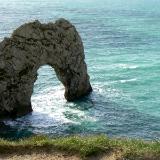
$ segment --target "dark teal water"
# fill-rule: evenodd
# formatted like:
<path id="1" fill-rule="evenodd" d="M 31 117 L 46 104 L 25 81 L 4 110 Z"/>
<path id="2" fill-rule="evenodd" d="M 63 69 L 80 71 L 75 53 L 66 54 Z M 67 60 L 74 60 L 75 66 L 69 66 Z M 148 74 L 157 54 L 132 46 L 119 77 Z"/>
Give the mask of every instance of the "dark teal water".
<path id="1" fill-rule="evenodd" d="M 34 93 L 32 97 L 32 104 L 34 109 L 33 113 L 13 121 L 5 121 L 5 125 L 1 125 L 0 132 L 1 137 L 22 137 L 34 134 L 45 134 L 53 136 L 76 134 L 106 134 L 110 136 L 126 136 L 135 138 L 154 139 L 160 138 L 160 45 L 160 0 L 115 0 L 56 0 L 52 1 L 30 0 L 26 1 L 22 0 L 8 0 L 6 1 L 0 0 L 0 39 L 2 40 L 4 36 L 9 36 L 15 28 L 24 23 L 35 19 L 39 19 L 43 22 L 54 21 L 58 18 L 63 17 L 71 21 L 76 27 L 82 37 L 84 44 L 87 63 L 93 89 L 93 93 L 89 96 L 73 103 L 67 103 L 63 96 L 64 88 L 57 79 L 53 69 L 48 66 L 44 66 L 38 70 L 39 76 L 35 84 Z"/>

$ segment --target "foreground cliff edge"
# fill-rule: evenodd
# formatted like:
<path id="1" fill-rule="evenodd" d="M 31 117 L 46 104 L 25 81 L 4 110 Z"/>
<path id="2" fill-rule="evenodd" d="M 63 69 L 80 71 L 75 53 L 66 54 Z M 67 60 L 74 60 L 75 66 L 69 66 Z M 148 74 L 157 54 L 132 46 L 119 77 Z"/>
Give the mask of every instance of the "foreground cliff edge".
<path id="1" fill-rule="evenodd" d="M 92 89 L 89 81 L 89 77 L 87 73 L 87 68 L 86 64 L 84 60 L 85 58 L 83 44 L 81 39 L 78 33 L 75 28 L 71 23 L 64 19 L 59 19 L 54 23 L 42 24 L 38 21 L 33 22 L 25 24 L 21 26 L 15 30 L 10 38 L 5 38 L 0 44 L 0 111 L 0 116 L 5 118 L 10 117 L 16 117 L 24 115 L 32 111 L 31 100 L 31 96 L 33 92 L 34 83 L 37 78 L 37 70 L 42 66 L 47 64 L 53 67 L 59 80 L 61 81 L 65 88 L 65 97 L 68 101 L 72 101 L 76 99 L 89 93 Z"/>
<path id="2" fill-rule="evenodd" d="M 97 160 L 160 160 L 160 142 L 156 141 L 148 141 L 123 139 L 112 139 L 102 135 L 101 136 L 97 136 L 81 137 L 77 136 L 71 137 L 56 138 L 56 139 L 43 136 L 37 136 L 17 141 L 12 141 L 0 139 L 0 159 L 13 160 L 23 160 L 21 159 L 30 160 L 35 160 L 35 159 L 39 160 L 43 159 L 50 160 L 78 160 L 82 159 Z"/>

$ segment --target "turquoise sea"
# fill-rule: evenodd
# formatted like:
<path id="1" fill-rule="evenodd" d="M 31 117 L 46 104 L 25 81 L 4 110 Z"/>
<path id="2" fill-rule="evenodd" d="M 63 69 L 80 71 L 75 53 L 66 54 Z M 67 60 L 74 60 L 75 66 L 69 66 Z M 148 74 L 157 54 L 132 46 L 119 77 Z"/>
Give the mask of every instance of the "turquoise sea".
<path id="1" fill-rule="evenodd" d="M 79 134 L 83 135 L 90 134 L 105 134 L 114 137 L 126 137 L 149 139 L 160 139 L 160 1 L 158 0 L 99 0 L 39 0 L 0 0 L 0 41 L 6 36 L 10 36 L 13 30 L 25 22 L 31 21 L 38 19 L 43 22 L 55 21 L 57 19 L 63 17 L 69 20 L 75 25 L 83 40 L 85 49 L 86 61 L 93 88 L 93 92 L 88 96 L 80 100 L 70 103 L 66 102 L 63 95 L 64 91 L 62 84 L 58 81 L 53 68 L 49 66 L 42 66 L 38 71 L 39 76 L 35 84 L 34 91 L 32 98 L 32 103 L 34 112 L 21 118 L 11 121 L 12 120 L 5 121 L 5 125 L 0 126 L 0 137 L 17 138 L 28 136 L 34 134 L 46 134 L 52 136 Z"/>

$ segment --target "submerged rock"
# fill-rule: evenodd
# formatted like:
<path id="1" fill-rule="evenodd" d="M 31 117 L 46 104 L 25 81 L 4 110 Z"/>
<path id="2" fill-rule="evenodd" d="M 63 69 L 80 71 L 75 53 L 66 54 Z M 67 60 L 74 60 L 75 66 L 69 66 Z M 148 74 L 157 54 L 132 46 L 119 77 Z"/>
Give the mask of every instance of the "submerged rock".
<path id="1" fill-rule="evenodd" d="M 43 65 L 47 64 L 53 67 L 59 80 L 61 81 L 65 88 L 65 98 L 69 101 L 71 101 L 87 94 L 92 90 L 87 72 L 87 68 L 86 64 L 84 60 L 85 58 L 83 44 L 81 39 L 78 33 L 73 25 L 64 19 L 60 19 L 54 23 L 42 24 L 38 21 L 34 22 L 25 24 L 21 26 L 15 30 L 10 38 L 5 38 L 0 44 L 0 117 L 16 117 L 24 115 L 32 111 L 31 100 L 31 96 L 33 92 L 34 83 L 37 78 L 37 70 Z"/>

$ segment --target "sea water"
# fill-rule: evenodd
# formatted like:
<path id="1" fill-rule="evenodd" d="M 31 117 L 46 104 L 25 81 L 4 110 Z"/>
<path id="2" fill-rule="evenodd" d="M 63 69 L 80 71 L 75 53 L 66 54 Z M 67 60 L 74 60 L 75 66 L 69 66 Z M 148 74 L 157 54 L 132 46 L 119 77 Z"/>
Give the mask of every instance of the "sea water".
<path id="1" fill-rule="evenodd" d="M 0 41 L 5 37 L 10 36 L 14 29 L 26 22 L 37 19 L 43 22 L 53 22 L 57 19 L 62 17 L 71 21 L 76 27 L 82 38 L 84 45 L 87 64 L 93 91 L 90 95 L 72 103 L 67 102 L 64 97 L 64 87 L 58 80 L 55 74 L 54 69 L 49 66 L 42 66 L 38 71 L 39 76 L 34 86 L 34 91 L 32 98 L 33 113 L 27 115 L 21 118 L 14 120 L 4 121 L 5 125 L 2 125 L 0 129 L 0 137 L 19 138 L 35 134 L 45 134 L 51 136 L 56 136 L 76 134 L 84 135 L 93 134 L 105 134 L 109 136 L 122 137 L 142 138 L 147 139 L 160 139 L 160 0 L 115 0 L 44 0 L 0 0 Z"/>

